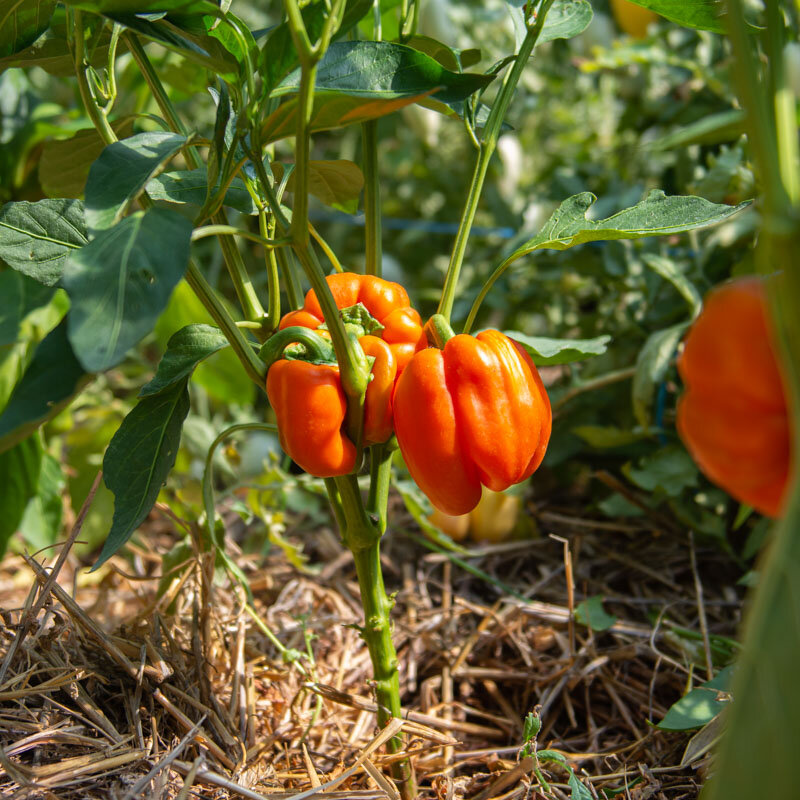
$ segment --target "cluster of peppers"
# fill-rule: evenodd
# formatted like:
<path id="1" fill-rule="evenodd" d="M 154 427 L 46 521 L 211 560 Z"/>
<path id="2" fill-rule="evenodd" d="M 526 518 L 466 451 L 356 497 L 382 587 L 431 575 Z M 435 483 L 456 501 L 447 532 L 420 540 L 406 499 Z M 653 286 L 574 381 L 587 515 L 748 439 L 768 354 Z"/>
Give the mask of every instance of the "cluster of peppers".
<path id="1" fill-rule="evenodd" d="M 373 276 L 339 272 L 326 279 L 347 328 L 372 362 L 371 377 L 364 399 L 362 445 L 380 444 L 394 435 L 411 475 L 437 509 L 451 515 L 466 514 L 478 504 L 483 486 L 498 492 L 529 477 L 542 462 L 551 431 L 552 416 L 549 400 L 534 363 L 523 347 L 496 330 L 475 335 L 454 335 L 441 325 L 424 328 L 402 285 Z M 339 368 L 324 326 L 323 314 L 313 289 L 306 296 L 303 308 L 285 315 L 277 335 L 280 357 L 269 365 L 266 391 L 276 415 L 282 448 L 306 473 L 325 478 L 348 474 L 356 468 L 358 446 L 346 433 L 347 399 L 340 384 Z"/>

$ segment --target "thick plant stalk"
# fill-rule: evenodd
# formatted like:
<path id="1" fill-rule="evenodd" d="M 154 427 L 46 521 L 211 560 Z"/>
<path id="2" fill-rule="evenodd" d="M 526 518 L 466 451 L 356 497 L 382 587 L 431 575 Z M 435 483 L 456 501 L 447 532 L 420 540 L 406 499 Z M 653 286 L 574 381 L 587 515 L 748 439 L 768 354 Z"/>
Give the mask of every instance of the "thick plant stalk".
<path id="1" fill-rule="evenodd" d="M 355 475 L 349 475 L 335 479 L 335 487 L 326 482 L 341 528 L 342 538 L 353 554 L 364 613 L 364 622 L 361 633 L 369 652 L 373 668 L 378 723 L 381 728 L 391 719 L 403 717 L 399 689 L 398 661 L 392 638 L 390 614 L 393 603 L 386 594 L 380 560 L 381 522 L 373 518 L 373 512 L 367 514 Z M 417 795 L 412 765 L 407 758 L 392 764 L 392 774 L 404 800 L 411 800 Z M 402 750 L 403 744 L 401 737 L 395 737 L 386 744 L 390 753 Z M 382 500 L 382 513 L 374 515 L 383 521 L 386 517 L 385 495 Z"/>

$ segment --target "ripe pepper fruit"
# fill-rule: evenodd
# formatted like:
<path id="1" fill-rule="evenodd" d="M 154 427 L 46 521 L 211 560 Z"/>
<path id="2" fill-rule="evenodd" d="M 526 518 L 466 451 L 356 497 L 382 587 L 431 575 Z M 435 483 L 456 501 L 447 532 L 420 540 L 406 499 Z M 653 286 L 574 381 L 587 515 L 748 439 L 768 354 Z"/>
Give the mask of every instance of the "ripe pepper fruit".
<path id="1" fill-rule="evenodd" d="M 413 355 L 423 335 L 421 320 L 418 313 L 411 307 L 407 291 L 398 284 L 373 276 L 346 272 L 329 275 L 326 279 L 338 308 L 347 309 L 362 304 L 382 329 L 374 335 L 361 336 L 359 340 L 366 355 L 374 357 L 372 376 L 365 396 L 364 439 L 367 444 L 385 442 L 392 434 L 392 393 L 397 379 Z M 280 330 L 294 325 L 316 330 L 323 324 L 323 314 L 313 288 L 307 293 L 303 308 L 285 315 L 278 326 Z"/>
<path id="2" fill-rule="evenodd" d="M 416 353 L 397 382 L 394 398 L 394 425 L 399 446 L 412 477 L 437 508 L 447 514 L 458 515 L 471 511 L 480 501 L 482 484 L 498 492 L 529 477 L 538 467 L 543 459 L 551 431 L 552 415 L 549 400 L 536 368 L 524 348 L 498 331 L 488 330 L 473 336 L 461 334 L 451 337 L 441 349 L 430 347 Z"/>
<path id="3" fill-rule="evenodd" d="M 338 366 L 327 364 L 317 364 L 299 360 L 280 359 L 272 364 L 268 372 L 266 385 L 269 401 L 276 414 L 280 441 L 283 449 L 302 469 L 314 476 L 324 478 L 347 474 L 354 469 L 357 449 L 342 429 L 347 410 L 347 402 L 341 386 Z"/>
<path id="4" fill-rule="evenodd" d="M 678 365 L 685 389 L 677 408 L 677 429 L 688 450 L 700 468 L 711 480 L 737 499 L 772 517 L 780 515 L 787 488 L 792 446 L 786 394 L 769 322 L 765 282 L 758 276 L 730 281 L 711 291 L 705 299 L 703 309 L 689 331 Z"/>

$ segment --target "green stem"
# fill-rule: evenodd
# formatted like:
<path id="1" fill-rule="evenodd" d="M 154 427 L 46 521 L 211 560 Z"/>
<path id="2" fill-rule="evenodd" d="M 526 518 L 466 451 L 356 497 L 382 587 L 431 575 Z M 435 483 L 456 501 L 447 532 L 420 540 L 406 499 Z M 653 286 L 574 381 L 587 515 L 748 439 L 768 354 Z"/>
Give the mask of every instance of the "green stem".
<path id="1" fill-rule="evenodd" d="M 291 244 L 291 240 L 287 238 L 271 239 L 234 226 L 223 224 L 214 224 L 193 229 L 192 240 L 193 241 L 212 236 L 238 236 L 261 244 L 266 248 L 273 249 Z"/>
<path id="2" fill-rule="evenodd" d="M 277 332 L 266 341 L 259 354 L 267 370 L 276 361 L 281 358 L 286 347 L 291 344 L 298 343 L 304 346 L 314 362 L 327 362 L 331 360 L 332 354 L 330 343 L 313 330 L 299 326 L 291 326 Z"/>
<path id="3" fill-rule="evenodd" d="M 381 215 L 381 199 L 378 166 L 377 135 L 377 121 L 373 120 L 362 124 L 362 139 L 364 183 L 365 244 L 366 266 L 366 274 L 382 277 Z"/>
<path id="4" fill-rule="evenodd" d="M 355 475 L 347 475 L 335 479 L 344 523 L 341 536 L 353 554 L 364 613 L 364 625 L 360 632 L 369 652 L 373 668 L 378 723 L 381 728 L 392 718 L 402 718 L 397 657 L 392 639 L 390 614 L 393 603 L 386 594 L 380 559 L 380 531 L 367 514 Z M 392 765 L 392 775 L 399 784 L 402 797 L 410 800 L 416 796 L 416 788 L 410 761 L 404 759 Z M 403 748 L 402 739 L 398 735 L 387 743 L 388 752 L 398 752 Z"/>
<path id="5" fill-rule="evenodd" d="M 267 277 L 269 304 L 264 324 L 269 333 L 278 326 L 281 316 L 280 284 L 279 280 L 277 256 L 274 248 L 265 248 L 265 260 Z M 259 219 L 259 232 L 264 239 L 271 238 L 271 233 L 268 227 L 267 216 L 264 208 L 260 206 L 258 215 Z"/>
<path id="6" fill-rule="evenodd" d="M 106 109 L 101 109 L 90 88 L 87 76 L 88 63 L 85 54 L 85 35 L 81 9 L 74 9 L 73 13 L 74 17 L 74 63 L 79 89 L 84 107 L 94 126 L 103 140 L 108 145 L 118 140 L 108 121 Z"/>
<path id="7" fill-rule="evenodd" d="M 332 249 L 321 235 L 311 223 L 309 223 L 309 231 L 314 240 L 315 240 L 336 271 L 340 273 L 344 271 L 342 265 Z"/>
<path id="8" fill-rule="evenodd" d="M 490 161 L 495 151 L 507 110 L 519 80 L 542 30 L 547 13 L 555 0 L 543 0 L 540 6 L 536 21 L 528 30 L 511 69 L 507 74 L 500 90 L 493 104 L 485 126 L 478 157 L 473 174 L 450 260 L 438 312 L 449 321 L 451 315 L 461 268 L 467 244 Z"/>
<path id="9" fill-rule="evenodd" d="M 378 520 L 378 527 L 381 534 L 385 533 L 387 524 L 387 514 L 388 496 L 391 480 L 391 470 L 394 447 L 390 442 L 374 445 L 369 448 L 370 456 L 370 480 L 368 497 L 366 507 L 368 513 Z"/>
<path id="10" fill-rule="evenodd" d="M 294 195 L 290 232 L 297 248 L 307 248 L 309 244 L 308 215 L 308 191 L 310 148 L 310 135 L 308 127 L 313 109 L 314 91 L 317 68 L 316 64 L 302 67 L 298 99 L 295 156 Z"/>
<path id="11" fill-rule="evenodd" d="M 471 308 L 468 316 L 463 328 L 462 332 L 466 334 L 470 332 L 474 323 L 476 317 L 482 303 L 494 284 L 503 274 L 515 259 L 509 257 L 502 262 L 492 273 L 482 287 Z"/>

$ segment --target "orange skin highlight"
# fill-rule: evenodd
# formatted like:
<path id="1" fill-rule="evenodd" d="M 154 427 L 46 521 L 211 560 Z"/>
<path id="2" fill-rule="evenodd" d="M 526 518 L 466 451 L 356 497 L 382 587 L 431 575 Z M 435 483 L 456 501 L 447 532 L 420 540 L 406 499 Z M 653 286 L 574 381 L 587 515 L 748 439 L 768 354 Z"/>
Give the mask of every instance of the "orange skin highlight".
<path id="1" fill-rule="evenodd" d="M 484 331 L 475 337 L 463 334 L 452 337 L 442 350 L 426 348 L 415 355 L 398 380 L 394 397 L 394 424 L 399 447 L 413 478 L 437 508 L 446 514 L 459 515 L 470 511 L 480 502 L 482 485 L 498 492 L 529 477 L 541 463 L 550 436 L 552 417 L 549 399 L 534 364 L 523 348 L 498 331 Z"/>
<path id="2" fill-rule="evenodd" d="M 347 408 L 346 400 L 340 382 L 338 366 L 313 364 L 303 361 L 282 359 L 272 364 L 267 377 L 267 392 L 270 403 L 276 414 L 280 441 L 283 450 L 306 472 L 317 477 L 327 478 L 351 473 L 355 464 L 356 448 L 342 430 Z"/>
<path id="3" fill-rule="evenodd" d="M 376 357 L 365 399 L 364 439 L 367 444 L 384 442 L 392 435 L 392 393 L 397 379 L 411 359 L 419 342 L 424 337 L 420 316 L 410 305 L 408 294 L 401 285 L 375 276 L 352 273 L 335 273 L 325 278 L 338 308 L 343 309 L 362 303 L 373 317 L 384 327 L 379 336 L 366 336 L 359 339 L 366 355 Z M 296 325 L 316 330 L 323 322 L 324 317 L 313 288 L 306 295 L 304 308 L 285 314 L 279 325 L 280 329 Z M 391 373 L 391 385 L 387 382 Z"/>
<path id="4" fill-rule="evenodd" d="M 702 312 L 689 331 L 678 367 L 685 389 L 677 408 L 677 429 L 689 452 L 706 476 L 738 500 L 771 517 L 779 517 L 785 498 L 792 454 L 792 440 L 786 394 L 769 324 L 765 283 L 760 277 L 748 277 L 726 283 L 708 293 Z"/>

